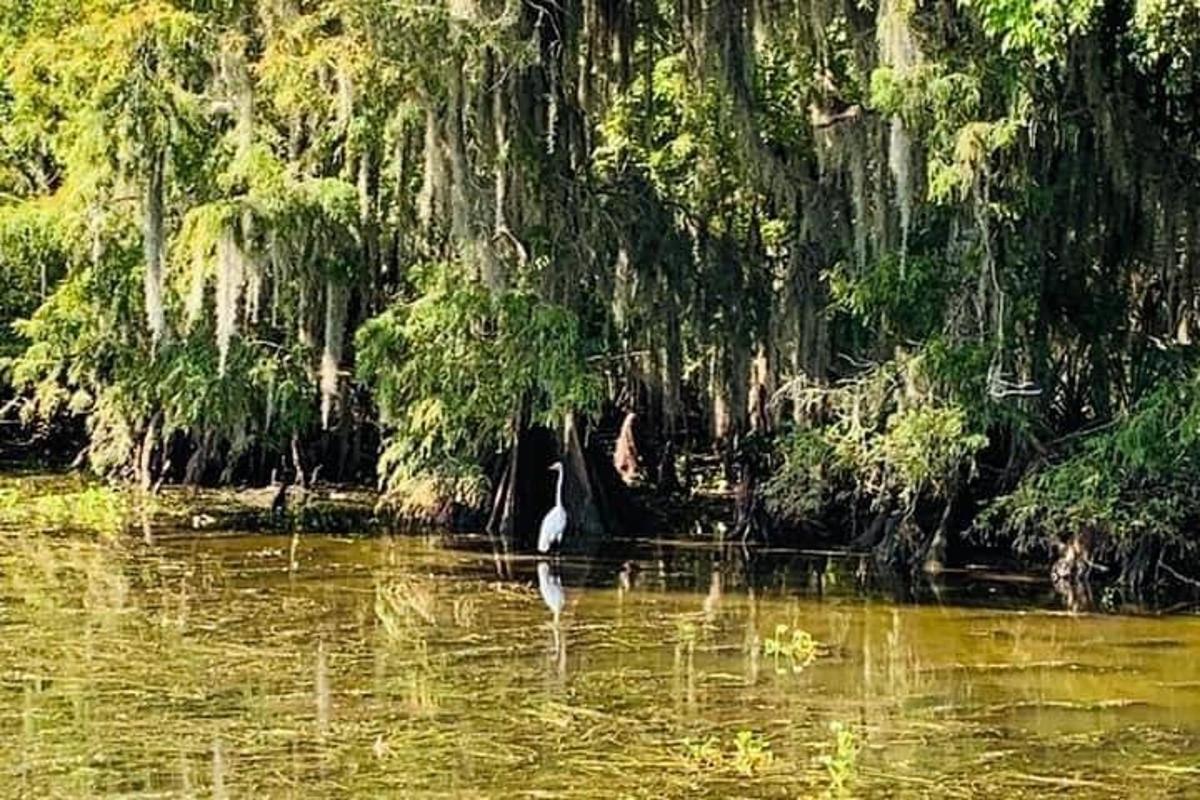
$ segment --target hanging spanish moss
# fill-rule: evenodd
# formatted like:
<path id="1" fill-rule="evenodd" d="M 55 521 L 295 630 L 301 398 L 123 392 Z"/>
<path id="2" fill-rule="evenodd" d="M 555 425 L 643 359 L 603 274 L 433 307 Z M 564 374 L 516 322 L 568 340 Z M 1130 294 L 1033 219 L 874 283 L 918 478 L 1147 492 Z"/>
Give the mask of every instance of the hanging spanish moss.
<path id="1" fill-rule="evenodd" d="M 189 260 L 188 267 L 190 272 L 187 283 L 188 287 L 184 307 L 184 331 L 189 333 L 201 319 L 205 311 L 204 304 L 209 272 L 209 253 L 197 250 Z"/>
<path id="2" fill-rule="evenodd" d="M 155 152 L 151 157 L 145 188 L 143 233 L 144 249 L 144 299 L 148 327 L 153 344 L 159 342 L 166 333 L 166 321 L 163 306 L 163 293 L 164 207 L 165 153 Z"/>
<path id="3" fill-rule="evenodd" d="M 346 333 L 348 292 L 345 286 L 331 280 L 326 282 L 325 293 L 324 345 L 320 367 L 321 418 L 323 428 L 328 431 L 339 393 L 339 378 L 343 353 L 343 345 Z"/>
<path id="4" fill-rule="evenodd" d="M 219 355 L 218 374 L 225 375 L 229 351 L 233 337 L 237 334 L 239 310 L 245 276 L 244 256 L 236 241 L 232 230 L 227 227 L 216 241 L 216 336 Z"/>
<path id="5" fill-rule="evenodd" d="M 907 0 L 881 0 L 878 11 L 877 30 L 880 63 L 891 69 L 898 80 L 903 81 L 910 78 L 922 58 L 909 23 L 913 9 Z M 908 249 L 908 241 L 915 190 L 913 178 L 913 142 L 904 122 L 898 114 L 891 118 L 888 139 L 888 165 L 894 185 L 896 207 L 899 213 L 901 235 L 900 254 L 903 265 Z"/>
<path id="6" fill-rule="evenodd" d="M 867 240 L 869 228 L 868 213 L 867 179 L 865 159 L 865 146 L 861 140 L 861 134 L 855 125 L 855 143 L 850 149 L 849 160 L 850 188 L 852 207 L 852 223 L 854 242 L 855 263 L 860 273 L 865 272 L 867 257 Z"/>
<path id="7" fill-rule="evenodd" d="M 417 208 L 418 218 L 423 228 L 427 230 L 433 223 L 436 215 L 442 208 L 447 180 L 438 128 L 437 112 L 432 108 L 425 111 L 425 120 L 423 146 L 424 162 L 421 187 L 417 199 Z"/>
<path id="8" fill-rule="evenodd" d="M 1200 155 L 1193 17 L 1107 0 L 1054 9 L 988 0 L 955 3 L 583 0 L 564 4 L 459 0 L 439 8 L 389 4 L 146 4 L 81 0 L 86 32 L 33 1 L 0 18 L 0 321 L 5 407 L 20 421 L 88 418 L 88 463 L 99 472 L 174 480 L 264 480 L 271 467 L 381 483 L 398 496 L 420 485 L 440 509 L 476 506 L 488 494 L 510 533 L 537 502 L 523 487 L 574 430 L 573 475 L 602 504 L 604 448 L 632 412 L 640 481 L 685 482 L 684 460 L 714 466 L 744 499 L 765 491 L 779 530 L 857 531 L 885 560 L 940 563 L 978 508 L 1000 508 L 979 525 L 1053 552 L 1055 536 L 1021 528 L 1031 518 L 1094 531 L 1153 530 L 1140 560 L 1181 553 L 1200 508 L 1161 465 L 1200 461 L 1185 437 L 1143 433 L 1187 430 L 1161 398 L 1190 398 L 1200 300 Z M 1140 500 L 1171 497 L 1149 520 Z M 1152 439 L 1161 460 L 1127 450 Z M 1111 515 L 1081 521 L 1085 506 Z M 1106 539 L 1115 552 L 1137 537 Z"/>

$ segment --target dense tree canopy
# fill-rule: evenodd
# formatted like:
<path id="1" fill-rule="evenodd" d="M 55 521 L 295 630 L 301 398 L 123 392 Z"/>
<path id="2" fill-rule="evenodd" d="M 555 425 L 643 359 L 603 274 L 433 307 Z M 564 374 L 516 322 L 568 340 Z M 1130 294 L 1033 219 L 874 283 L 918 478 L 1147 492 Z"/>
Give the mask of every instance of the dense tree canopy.
<path id="1" fill-rule="evenodd" d="M 345 477 L 369 474 L 378 451 L 385 485 L 436 477 L 450 487 L 496 482 L 495 457 L 537 421 L 562 431 L 636 409 L 650 452 L 717 450 L 734 476 L 768 472 L 761 487 L 777 525 L 836 530 L 907 560 L 940 561 L 949 534 L 966 529 L 1036 550 L 1084 536 L 1126 555 L 1131 574 L 1191 553 L 1200 497 L 1181 475 L 1198 462 L 1195 338 L 1200 334 L 1200 4 L 1193 0 L 819 0 L 808 2 L 455 0 L 427 5 L 403 0 L 18 0 L 0 12 L 0 318 L 8 414 L 61 426 L 86 421 L 88 463 L 101 472 L 168 480 L 233 480 L 280 465 Z M 747 455 L 757 441 L 768 442 L 766 461 Z"/>

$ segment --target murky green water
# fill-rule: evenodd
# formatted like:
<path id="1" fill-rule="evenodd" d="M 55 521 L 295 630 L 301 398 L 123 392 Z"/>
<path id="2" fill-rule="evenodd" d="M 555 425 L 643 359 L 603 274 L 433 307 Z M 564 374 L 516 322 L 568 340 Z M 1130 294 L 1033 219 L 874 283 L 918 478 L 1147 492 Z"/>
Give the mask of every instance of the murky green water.
<path id="1" fill-rule="evenodd" d="M 631 545 L 622 559 L 542 563 L 530 558 L 496 559 L 481 539 L 302 537 L 293 551 L 291 537 L 208 533 L 156 525 L 115 533 L 100 512 L 75 527 L 61 514 L 35 525 L 12 513 L 0 528 L 0 797 L 815 797 L 829 791 L 839 773 L 851 797 L 1200 797 L 1200 617 L 1080 616 L 988 605 L 988 583 L 948 586 L 941 603 L 895 604 L 845 591 L 849 570 L 812 571 L 822 560 L 781 553 L 750 560 L 693 546 Z M 0 481 L 0 491 L 44 492 L 55 483 Z M 853 735 L 837 756 L 832 722 Z"/>

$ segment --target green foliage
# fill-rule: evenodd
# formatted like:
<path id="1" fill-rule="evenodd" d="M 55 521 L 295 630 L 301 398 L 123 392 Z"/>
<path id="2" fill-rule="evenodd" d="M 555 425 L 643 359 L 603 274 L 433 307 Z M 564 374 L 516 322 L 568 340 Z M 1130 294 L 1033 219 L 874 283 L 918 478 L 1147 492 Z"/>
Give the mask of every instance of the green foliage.
<path id="1" fill-rule="evenodd" d="M 1014 492 L 997 500 L 982 516 L 977 527 L 982 535 L 1009 537 L 1021 551 L 1045 549 L 1076 534 L 1090 532 L 1104 534 L 1103 544 L 1126 554 L 1147 537 L 1178 552 L 1192 553 L 1196 542 L 1187 534 L 1200 519 L 1200 496 L 1191 477 L 1200 466 L 1200 377 L 1195 376 L 1163 382 L 1133 409 L 1103 429 L 1079 438 L 1061 461 L 1026 476 Z"/>
<path id="2" fill-rule="evenodd" d="M 904 408 L 890 417 L 877 445 L 880 459 L 897 483 L 904 487 L 905 493 L 914 494 L 927 487 L 937 489 L 987 444 L 987 436 L 968 432 L 965 410 L 955 405 L 943 406 L 930 405 Z"/>
<path id="3" fill-rule="evenodd" d="M 749 730 L 740 730 L 734 735 L 729 752 L 723 748 L 719 738 L 711 736 L 700 742 L 688 740 L 684 742 L 686 757 L 696 767 L 709 770 L 730 769 L 745 777 L 753 777 L 773 765 L 774 759 L 770 744 L 766 737 Z"/>
<path id="4" fill-rule="evenodd" d="M 0 488 L 0 527 L 28 532 L 49 529 L 93 531 L 105 536 L 114 536 L 124 529 L 129 513 L 127 498 L 118 491 L 108 487 L 88 486 L 75 491 L 61 491 L 48 494 L 32 493 L 18 483 L 16 486 Z"/>
<path id="5" fill-rule="evenodd" d="M 893 497 L 910 508 L 922 496 L 944 497 L 972 472 L 975 457 L 989 443 L 983 424 L 991 420 L 985 412 L 972 413 L 955 395 L 954 374 L 940 375 L 935 368 L 947 362 L 929 358 L 930 350 L 913 355 L 901 355 L 895 360 L 868 368 L 839 386 L 796 389 L 806 406 L 824 409 L 828 423 L 818 418 L 793 430 L 782 442 L 783 466 L 765 487 L 769 504 L 779 515 L 798 520 L 811 519 L 835 504 L 847 502 L 850 489 L 878 498 Z"/>
<path id="6" fill-rule="evenodd" d="M 1002 52 L 1014 51 L 1030 56 L 1038 66 L 1048 65 L 1065 59 L 1068 43 L 1088 29 L 1101 5 L 1101 0 L 960 0 L 960 4 L 977 14 L 987 35 L 999 43 Z"/>
<path id="7" fill-rule="evenodd" d="M 109 385 L 110 376 L 138 363 L 138 348 L 126 334 L 135 311 L 133 303 L 138 291 L 136 272 L 86 267 L 72 271 L 30 318 L 16 323 L 16 329 L 28 342 L 27 348 L 12 363 L 11 375 L 14 386 L 28 390 L 30 401 L 25 408 L 26 415 L 49 419 L 68 408 L 86 410 L 99 392 Z"/>
<path id="8" fill-rule="evenodd" d="M 357 429 L 385 428 L 379 477 L 416 508 L 479 500 L 489 459 L 524 425 L 631 399 L 676 445 L 732 447 L 748 431 L 761 392 L 789 383 L 770 408 L 783 468 L 766 484 L 771 509 L 799 521 L 862 502 L 913 509 L 968 491 L 1003 492 L 1026 470 L 1013 502 L 1033 525 L 1065 531 L 1082 523 L 1162 536 L 1191 522 L 1189 490 L 1164 463 L 1190 463 L 1190 448 L 1144 460 L 1126 438 L 1055 438 L 1110 421 L 1123 436 L 1173 412 L 1152 387 L 1177 380 L 1200 335 L 1197 282 L 1200 141 L 1195 120 L 1200 18 L 1195 1 L 1007 0 L 811 4 L 801 16 L 743 3 L 650 3 L 631 16 L 586 1 L 578 10 L 400 2 L 265 4 L 115 0 L 23 0 L 0 10 L 0 408 L 52 423 L 85 416 L 93 467 L 129 475 L 147 443 L 159 465 L 178 454 L 220 462 L 227 478 L 285 464 L 293 442 L 322 441 L 296 460 L 372 445 Z"/>
<path id="9" fill-rule="evenodd" d="M 67 259 L 64 232 L 59 224 L 59 218 L 50 202 L 28 201 L 9 205 L 0 205 L 0 327 L 0 357 L 7 355 L 16 347 L 15 331 L 7 323 L 30 315 L 42 299 L 43 285 L 48 293 L 64 273 Z"/>
<path id="10" fill-rule="evenodd" d="M 0 262 L 20 267 L 20 305 L 8 305 L 12 294 L 0 283 L 0 322 L 15 320 L 23 349 L 1 374 L 21 393 L 24 420 L 86 416 L 90 438 L 89 463 L 101 472 L 127 473 L 154 419 L 162 443 L 182 434 L 200 454 L 223 461 L 227 476 L 240 457 L 254 447 L 281 453 L 292 436 L 313 426 L 316 394 L 312 373 L 314 316 L 324 316 L 324 283 L 355 280 L 362 251 L 359 189 L 339 176 L 301 174 L 277 156 L 281 148 L 264 124 L 261 139 L 242 122 L 226 125 L 223 115 L 239 109 L 235 48 L 246 44 L 236 36 L 212 37 L 214 19 L 164 3 L 84 2 L 65 15 L 25 20 L 3 56 L 12 67 L 0 104 L 12 117 L 4 141 L 34 164 L 23 189 L 37 196 L 0 210 Z M 170 337 L 154 348 L 145 330 L 144 189 L 158 154 L 165 154 L 165 248 L 169 253 L 163 303 Z M 39 308 L 32 290 L 44 267 L 49 288 Z M 205 314 L 207 290 L 216 283 L 215 314 Z M 234 261 L 217 244 L 223 237 L 235 243 Z M 40 164 L 58 171 L 52 180 L 38 181 Z M 260 97 L 259 109 L 270 108 L 270 98 Z"/>
<path id="11" fill-rule="evenodd" d="M 814 662 L 817 656 L 817 643 L 810 633 L 798 628 L 791 629 L 789 637 L 789 626 L 782 623 L 777 625 L 773 636 L 763 638 L 763 653 L 774 659 L 776 672 L 781 673 L 788 671 L 795 673 L 801 672 Z"/>
<path id="12" fill-rule="evenodd" d="M 931 159 L 928 168 L 928 194 L 930 199 L 936 202 L 958 201 L 969 200 L 979 184 L 981 177 L 989 173 L 996 158 L 1013 146 L 1024 120 L 1019 114 L 992 121 L 974 121 L 962 125 L 954 135 L 952 148 L 947 148 L 948 158 L 940 155 Z"/>
<path id="13" fill-rule="evenodd" d="M 299 343 L 287 349 L 256 342 L 235 344 L 230 356 L 230 365 L 223 376 L 219 371 L 219 357 L 215 346 L 209 341 L 192 337 L 171 348 L 156 365 L 153 377 L 158 388 L 153 405 L 163 411 L 165 436 L 177 431 L 195 435 L 206 431 L 229 445 L 228 457 L 236 458 L 255 440 L 278 452 L 283 450 L 294 431 L 306 429 L 313 422 L 315 391 L 306 370 L 311 356 Z"/>
<path id="14" fill-rule="evenodd" d="M 850 785 L 857 768 L 857 759 L 861 746 L 852 728 L 841 722 L 835 721 L 829 726 L 834 738 L 833 752 L 821 756 L 821 762 L 826 768 L 829 779 L 828 796 L 833 797 L 849 797 Z"/>
<path id="15" fill-rule="evenodd" d="M 776 515 L 796 521 L 811 521 L 838 501 L 838 486 L 852 482 L 853 476 L 837 459 L 833 444 L 824 430 L 801 426 L 785 436 L 780 446 L 783 458 L 782 466 L 770 477 L 764 489 L 769 506 Z"/>
<path id="16" fill-rule="evenodd" d="M 1178 96 L 1182 102 L 1195 90 L 1197 83 L 1197 58 L 1200 53 L 1200 4 L 1192 0 L 1140 0 L 1135 3 L 1131 34 L 1136 44 L 1135 57 L 1139 65 L 1147 74 L 1161 81 L 1162 88 L 1170 95 Z"/>
<path id="17" fill-rule="evenodd" d="M 719 739 L 713 735 L 701 741 L 695 742 L 689 740 L 684 743 L 687 759 L 698 768 L 709 769 L 715 769 L 720 766 L 724 758 Z"/>
<path id="18" fill-rule="evenodd" d="M 736 735 L 734 739 L 735 750 L 732 761 L 734 769 L 741 774 L 748 777 L 755 775 L 771 765 L 774 759 L 770 744 L 766 737 L 749 730 L 741 730 Z"/>
<path id="19" fill-rule="evenodd" d="M 460 277 L 455 265 L 432 265 L 426 275 L 419 300 L 397 304 L 364 325 L 357 335 L 359 378 L 371 386 L 389 437 L 380 465 L 382 482 L 388 486 L 428 471 L 467 474 L 481 457 L 509 443 L 515 421 L 524 415 L 555 427 L 569 411 L 594 411 L 599 399 L 599 383 L 587 366 L 585 345 L 576 318 L 567 310 L 523 291 L 492 292 Z"/>
<path id="20" fill-rule="evenodd" d="M 845 265 L 839 265 L 830 271 L 828 278 L 833 307 L 850 315 L 867 329 L 897 340 L 926 340 L 942 329 L 950 295 L 962 283 L 961 266 L 929 257 L 909 257 L 902 261 L 897 255 L 887 255 L 865 274 L 856 274 Z"/>
<path id="21" fill-rule="evenodd" d="M 77 5 L 72 16 L 48 17 L 46 27 L 13 47 L 8 59 L 14 101 L 11 140 L 18 146 L 28 146 L 39 137 L 47 137 L 52 152 L 67 168 L 69 192 L 92 196 L 126 176 L 140 173 L 148 154 L 159 148 L 186 147 L 201 124 L 198 99 L 188 88 L 188 79 L 203 68 L 204 25 L 198 16 L 163 2 L 85 2 Z"/>
<path id="22" fill-rule="evenodd" d="M 444 464 L 429 468 L 415 475 L 408 466 L 397 464 L 384 478 L 387 490 L 379 504 L 398 519 L 425 524 L 443 523 L 447 516 L 446 512 L 456 505 L 469 509 L 485 508 L 489 499 L 490 487 L 487 477 L 473 464 L 460 464 L 456 473 Z M 382 462 L 387 467 L 391 462 Z"/>
<path id="23" fill-rule="evenodd" d="M 177 432 L 197 437 L 212 436 L 232 464 L 254 442 L 282 451 L 292 433 L 312 423 L 315 392 L 305 367 L 311 356 L 297 343 L 288 351 L 265 342 L 237 342 L 230 355 L 231 369 L 221 376 L 217 348 L 206 330 L 166 343 L 156 360 L 145 359 L 122 332 L 131 329 L 139 290 L 136 273 L 114 285 L 108 282 L 113 276 L 88 268 L 75 271 L 31 318 L 16 326 L 29 345 L 11 364 L 12 381 L 29 398 L 22 411 L 29 418 L 53 419 L 61 415 L 85 415 L 90 435 L 89 462 L 100 473 L 121 473 L 131 468 L 131 456 L 149 419 L 157 412 L 161 415 L 161 435 L 165 438 Z"/>

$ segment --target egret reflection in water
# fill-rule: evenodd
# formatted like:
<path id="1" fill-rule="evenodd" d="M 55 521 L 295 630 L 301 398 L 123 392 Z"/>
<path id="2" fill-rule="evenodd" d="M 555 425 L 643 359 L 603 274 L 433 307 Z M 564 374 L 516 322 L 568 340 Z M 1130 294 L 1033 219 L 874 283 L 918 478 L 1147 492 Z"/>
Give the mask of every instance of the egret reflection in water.
<path id="1" fill-rule="evenodd" d="M 559 624 L 560 615 L 565 603 L 566 595 L 562 585 L 560 574 L 552 568 L 550 563 L 546 560 L 539 560 L 537 567 L 539 590 L 543 600 L 552 613 L 555 626 Z"/>
<path id="2" fill-rule="evenodd" d="M 560 676 L 565 674 L 566 650 L 561 624 L 561 613 L 566 603 L 566 594 L 557 567 L 552 567 L 549 561 L 542 559 L 537 563 L 538 586 L 542 599 L 553 615 L 551 624 L 553 637 L 552 646 L 553 653 Z"/>

